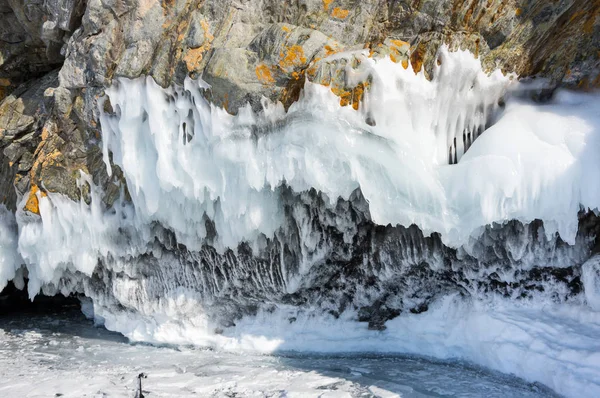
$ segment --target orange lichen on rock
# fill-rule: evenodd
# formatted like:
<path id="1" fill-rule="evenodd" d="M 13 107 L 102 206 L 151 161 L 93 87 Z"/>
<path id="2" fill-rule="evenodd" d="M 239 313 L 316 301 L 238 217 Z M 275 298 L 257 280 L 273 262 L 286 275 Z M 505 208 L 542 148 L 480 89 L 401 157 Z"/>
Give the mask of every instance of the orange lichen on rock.
<path id="1" fill-rule="evenodd" d="M 329 45 L 325 45 L 324 48 L 326 57 L 334 54 L 338 52 L 339 50 Z"/>
<path id="2" fill-rule="evenodd" d="M 354 110 L 358 110 L 359 104 L 361 100 L 362 102 L 364 95 L 365 89 L 368 83 L 359 83 L 352 91 L 352 106 Z"/>
<path id="3" fill-rule="evenodd" d="M 210 31 L 208 23 L 204 20 L 203 19 L 200 23 L 203 29 L 205 39 L 211 42 L 214 40 L 214 36 L 210 33 Z"/>
<path id="4" fill-rule="evenodd" d="M 339 7 L 336 7 L 332 10 L 331 15 L 333 17 L 339 19 L 343 19 L 347 18 L 348 14 L 349 14 L 349 10 L 343 9 Z"/>
<path id="5" fill-rule="evenodd" d="M 311 66 L 307 69 L 305 74 L 308 76 L 310 81 L 315 80 L 318 69 L 316 63 L 319 59 L 319 57 L 312 62 L 312 66 Z"/>
<path id="6" fill-rule="evenodd" d="M 422 58 L 415 56 L 416 57 L 411 56 L 411 64 L 415 73 L 416 73 L 420 72 L 422 68 L 423 62 Z"/>
<path id="7" fill-rule="evenodd" d="M 183 59 L 186 65 L 188 71 L 193 71 L 200 67 L 201 61 L 202 61 L 204 52 L 207 50 L 204 45 L 198 48 L 191 49 L 187 52 Z"/>
<path id="8" fill-rule="evenodd" d="M 41 149 L 43 144 L 41 142 L 33 156 L 36 157 L 30 172 L 30 177 L 32 181 L 35 180 L 37 170 L 40 169 L 40 170 L 49 166 L 60 164 L 64 159 L 64 155 L 58 149 L 54 149 L 47 153 Z"/>
<path id="9" fill-rule="evenodd" d="M 417 47 L 413 49 L 412 53 L 410 55 L 410 61 L 414 72 L 417 73 L 421 71 L 423 63 L 424 56 L 426 51 L 425 47 L 421 42 Z"/>
<path id="10" fill-rule="evenodd" d="M 283 25 L 282 28 L 282 30 L 288 33 L 292 30 L 287 26 Z"/>
<path id="11" fill-rule="evenodd" d="M 323 4 L 323 7 L 325 11 L 328 11 L 331 3 L 334 1 L 332 0 L 322 0 Z"/>
<path id="12" fill-rule="evenodd" d="M 291 73 L 293 78 L 288 81 L 286 87 L 282 91 L 279 100 L 284 106 L 284 109 L 287 111 L 292 104 L 298 100 L 303 89 L 306 81 L 305 76 L 306 76 L 304 71 Z"/>
<path id="13" fill-rule="evenodd" d="M 266 64 L 262 63 L 255 68 L 255 72 L 258 79 L 261 83 L 267 85 L 272 84 L 276 81 L 275 80 L 272 75 L 271 69 L 270 69 Z"/>
<path id="14" fill-rule="evenodd" d="M 57 148 L 57 138 L 59 142 L 61 139 L 56 135 L 57 125 L 53 122 L 48 122 L 43 127 L 40 141 L 33 154 L 34 160 L 33 164 L 29 173 L 30 180 L 34 186 L 37 179 L 37 172 L 49 166 L 60 164 L 64 160 L 64 156 L 61 151 Z"/>
<path id="15" fill-rule="evenodd" d="M 332 87 L 331 91 L 340 98 L 340 106 L 352 105 L 353 109 L 358 110 L 360 103 L 363 99 L 365 91 L 368 88 L 369 84 L 368 82 L 362 82 L 350 90 L 346 90 L 338 87 Z"/>
<path id="16" fill-rule="evenodd" d="M 364 47 L 365 49 L 369 49 L 369 52 L 368 57 L 371 58 L 377 54 L 379 54 L 381 49 L 383 46 L 383 44 L 381 43 L 377 43 L 376 47 L 374 42 L 369 42 L 367 43 L 366 43 Z"/>
<path id="17" fill-rule="evenodd" d="M 36 214 L 40 215 L 39 208 L 39 201 L 37 193 L 40 192 L 40 195 L 44 197 L 47 196 L 44 192 L 39 190 L 38 186 L 34 184 L 31 187 L 27 201 L 25 205 L 24 210 Z"/>
<path id="18" fill-rule="evenodd" d="M 350 102 L 351 96 L 351 92 L 342 89 L 337 87 L 332 87 L 331 90 L 336 96 L 340 97 L 340 106 L 347 106 Z"/>
<path id="19" fill-rule="evenodd" d="M 210 49 L 212 41 L 214 40 L 214 36 L 210 33 L 209 26 L 207 22 L 203 20 L 200 23 L 204 32 L 204 42 L 202 46 L 188 50 L 188 51 L 182 60 L 186 63 L 187 70 L 190 72 L 197 70 L 199 68 L 203 58 L 204 53 Z"/>
<path id="20" fill-rule="evenodd" d="M 515 13 L 516 16 L 520 16 L 522 13 L 522 9 L 520 8 L 516 8 Z"/>
<path id="21" fill-rule="evenodd" d="M 281 60 L 279 62 L 279 67 L 284 70 L 305 65 L 307 61 L 302 46 L 298 45 L 294 45 L 286 48 L 285 52 L 280 53 Z"/>
<path id="22" fill-rule="evenodd" d="M 46 141 L 49 137 L 50 136 L 50 132 L 47 125 L 45 124 L 42 129 L 41 138 L 42 141 Z"/>
<path id="23" fill-rule="evenodd" d="M 406 60 L 406 58 L 403 59 L 403 51 L 406 55 L 410 47 L 410 43 L 400 40 L 392 39 L 390 47 L 390 58 L 393 62 L 397 63 L 402 61 L 403 67 Z M 406 65 L 405 69 L 408 67 Z"/>
<path id="24" fill-rule="evenodd" d="M 396 39 L 391 39 L 390 41 L 394 47 L 400 48 L 404 46 L 409 46 L 411 45 L 407 42 L 402 40 Z"/>
<path id="25" fill-rule="evenodd" d="M 178 42 L 182 42 L 184 40 L 185 36 L 186 33 L 189 26 L 189 22 L 188 20 L 184 20 L 176 26 L 176 31 L 178 35 L 177 40 Z"/>
<path id="26" fill-rule="evenodd" d="M 475 12 L 476 7 L 479 2 L 477 0 L 473 0 L 469 6 L 465 15 L 463 19 L 463 22 L 464 26 L 468 26 L 470 21 L 473 16 Z M 500 12 L 500 11 L 501 10 L 497 11 Z"/>

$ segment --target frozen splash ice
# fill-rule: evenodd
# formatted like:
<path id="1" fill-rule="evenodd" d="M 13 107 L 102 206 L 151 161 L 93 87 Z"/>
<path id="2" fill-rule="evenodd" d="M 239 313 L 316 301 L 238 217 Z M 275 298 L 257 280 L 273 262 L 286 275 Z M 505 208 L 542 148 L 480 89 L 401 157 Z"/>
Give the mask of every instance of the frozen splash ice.
<path id="1" fill-rule="evenodd" d="M 108 212 L 103 206 L 100 189 L 94 185 L 90 176 L 82 172 L 78 185 L 87 184 L 90 188 L 90 205 L 82 198 L 79 202 L 75 202 L 61 195 L 51 194 L 44 196 L 38 194 L 41 221 L 21 210 L 17 211 L 19 227 L 18 249 L 27 267 L 29 296 L 33 298 L 46 285 L 52 284 L 56 291 L 48 290 L 49 294 L 60 292 L 67 295 L 74 290 L 73 285 L 60 284 L 65 272 L 78 273 L 90 277 L 101 260 L 114 255 L 119 258 L 130 259 L 145 253 L 147 242 L 153 238 L 149 233 L 149 228 L 138 221 L 132 208 L 119 199 Z M 22 208 L 28 198 L 24 197 L 19 207 Z"/>
<path id="2" fill-rule="evenodd" d="M 600 344 L 597 337 L 600 332 L 600 313 L 578 305 L 546 305 L 522 306 L 510 300 L 498 299 L 491 305 L 463 299 L 458 295 L 449 295 L 434 303 L 428 311 L 422 314 L 405 314 L 387 322 L 387 330 L 376 332 L 368 330 L 366 324 L 356 322 L 356 314 L 349 311 L 337 317 L 307 311 L 290 306 L 280 306 L 274 311 L 259 311 L 256 316 L 246 317 L 222 334 L 206 333 L 206 324 L 191 320 L 184 325 L 175 320 L 155 324 L 136 314 L 119 314 L 102 312 L 110 330 L 118 330 L 134 341 L 183 344 L 193 342 L 227 351 L 272 353 L 277 352 L 341 353 L 407 353 L 445 359 L 461 358 L 505 373 L 517 375 L 527 380 L 540 382 L 566 397 L 596 397 L 600 392 Z"/>
<path id="3" fill-rule="evenodd" d="M 184 87 L 162 89 L 149 78 L 120 81 L 106 92 L 116 115 L 102 115 L 104 154 L 109 171 L 108 155 L 111 151 L 114 163 L 122 167 L 138 216 L 147 222 L 157 221 L 175 231 L 179 242 L 196 249 L 206 235 L 205 216 L 214 221 L 221 247 L 233 247 L 242 241 L 254 242 L 260 233 L 270 237 L 283 223 L 284 213 L 274 189 L 284 182 L 298 193 L 313 188 L 327 195 L 333 205 L 339 197 L 346 199 L 358 187 L 367 200 L 372 221 L 381 225 L 418 225 L 425 234 L 439 231 L 445 244 L 458 248 L 485 225 L 514 219 L 527 223 L 539 218 L 544 221 L 549 237 L 557 231 L 566 242 L 574 243 L 580 206 L 596 209 L 600 200 L 598 181 L 600 169 L 598 131 L 600 124 L 599 97 L 561 93 L 552 104 L 538 105 L 511 99 L 490 128 L 481 134 L 512 82 L 498 71 L 488 76 L 481 69 L 480 62 L 467 52 L 450 53 L 442 47 L 432 82 L 387 60 L 373 60 L 364 55 L 359 69 L 349 74 L 351 80 L 370 78 L 373 83 L 358 111 L 340 106 L 338 98 L 326 87 L 307 82 L 302 97 L 285 113 L 281 105 L 266 104 L 263 113 L 253 114 L 248 106 L 234 117 L 206 102 L 201 93 L 204 83 L 186 80 Z M 459 162 L 448 166 L 449 149 Z M 464 154 L 463 140 L 469 150 Z"/>
<path id="4" fill-rule="evenodd" d="M 589 306 L 595 310 L 600 312 L 600 256 L 594 255 L 582 265 L 582 282 L 583 282 L 586 300 Z"/>
<path id="5" fill-rule="evenodd" d="M 509 357 L 528 355 L 532 350 L 510 340 L 497 355 L 478 355 L 478 349 L 497 336 L 484 329 L 496 307 L 478 308 L 478 299 L 488 293 L 480 281 L 519 287 L 509 292 L 507 315 L 495 323 L 499 328 L 527 326 L 527 322 L 512 325 L 515 308 L 532 306 L 538 315 L 545 305 L 565 305 L 587 314 L 583 299 L 596 306 L 595 294 L 571 295 L 569 284 L 579 277 L 579 265 L 589 256 L 587 236 L 577 236 L 580 207 L 597 209 L 600 198 L 600 96 L 559 92 L 550 103 L 537 104 L 511 95 L 520 85 L 498 72 L 487 75 L 472 54 L 441 49 L 432 82 L 388 60 L 374 60 L 362 55 L 361 67 L 348 71 L 351 82 L 368 79 L 371 83 L 358 110 L 342 106 L 329 88 L 307 82 L 300 99 L 285 112 L 280 104 L 265 103 L 259 115 L 246 106 L 235 117 L 207 102 L 202 95 L 205 83 L 187 79 L 182 87 L 161 88 L 150 79 L 120 80 L 106 92 L 114 113 L 101 114 L 105 164 L 110 173 L 114 164 L 123 171 L 131 201 L 120 200 L 110 209 L 103 208 L 101 193 L 84 174 L 80 184 L 89 184 L 91 202 L 74 202 L 53 193 L 39 198 L 41 219 L 18 211 L 18 249 L 28 268 L 30 296 L 40 292 L 80 292 L 92 298 L 96 319 L 135 340 L 200 344 L 232 349 L 276 350 L 283 348 L 313 350 L 323 346 L 342 351 L 356 344 L 357 350 L 383 350 L 392 339 L 395 351 L 418 350 L 440 357 L 458 356 L 556 386 L 556 380 L 574 375 L 572 392 L 589 385 L 599 371 L 596 345 L 582 363 L 586 374 L 568 368 L 559 358 L 571 355 L 569 345 L 536 357 L 538 361 L 525 369 Z M 397 319 L 378 321 L 389 328 L 383 332 L 368 331 L 359 311 L 382 303 L 404 311 Z M 442 273 L 458 275 L 451 288 L 473 298 L 473 307 L 447 297 Z M 576 325 L 571 341 L 577 340 L 582 322 L 556 316 L 543 319 Z M 407 313 L 435 301 L 449 304 L 415 316 Z M 531 275 L 532 300 L 516 303 L 518 297 L 531 293 L 519 283 Z M 583 282 L 586 289 L 598 283 L 588 264 Z M 453 325 L 462 323 L 474 330 L 463 336 Z M 352 245 L 362 238 L 364 253 L 353 253 Z M 538 364 L 548 364 L 546 373 L 533 371 Z M 372 225 L 400 225 L 408 228 L 380 228 Z M 384 288 L 397 289 L 387 297 L 381 293 Z M 537 281 L 535 267 L 546 267 Z M 342 307 L 336 300 L 351 308 L 330 316 Z M 522 339 L 539 338 L 535 330 Z M 422 335 L 429 331 L 422 341 L 406 339 Z M 527 223 L 542 219 L 543 227 Z M 354 267 L 361 268 L 354 273 L 342 271 Z M 223 324 L 217 316 L 230 315 Z"/>

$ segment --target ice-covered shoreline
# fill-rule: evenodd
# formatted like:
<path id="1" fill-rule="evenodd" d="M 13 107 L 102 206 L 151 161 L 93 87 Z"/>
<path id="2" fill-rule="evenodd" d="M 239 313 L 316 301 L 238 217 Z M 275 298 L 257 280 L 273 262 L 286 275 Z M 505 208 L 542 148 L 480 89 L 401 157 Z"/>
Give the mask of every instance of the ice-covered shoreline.
<path id="1" fill-rule="evenodd" d="M 92 299 L 96 320 L 136 341 L 199 345 L 239 351 L 407 352 L 443 358 L 460 358 L 546 384 L 567 397 L 600 393 L 600 348 L 594 337 L 600 335 L 598 290 L 600 275 L 597 263 L 588 262 L 596 238 L 593 224 L 600 198 L 600 95 L 558 91 L 552 101 L 542 104 L 509 95 L 515 83 L 501 73 L 485 74 L 473 54 L 443 50 L 432 81 L 387 59 L 375 61 L 364 54 L 361 67 L 349 74 L 358 80 L 368 78 L 372 86 L 357 109 L 340 106 L 339 98 L 327 87 L 307 82 L 302 97 L 285 112 L 281 104 L 267 104 L 259 115 L 246 108 L 235 117 L 209 103 L 202 95 L 203 81 L 186 80 L 184 87 L 161 88 L 151 79 L 123 80 L 106 91 L 111 105 L 102 108 L 104 157 L 109 174 L 117 165 L 123 174 L 121 197 L 108 207 L 103 203 L 101 190 L 87 173 L 80 172 L 79 187 L 85 194 L 78 203 L 58 194 L 38 195 L 40 218 L 21 210 L 27 198 L 23 198 L 16 215 L 18 238 L 11 215 L 0 218 L 0 255 L 7 259 L 0 276 L 13 278 L 21 259 L 26 263 L 29 295 L 76 292 Z"/>
<path id="2" fill-rule="evenodd" d="M 501 300 L 485 303 L 467 300 L 456 296 L 443 298 L 423 314 L 404 314 L 387 322 L 385 330 L 376 332 L 368 329 L 366 323 L 356 323 L 356 313 L 343 313 L 339 318 L 300 310 L 291 306 L 280 308 L 272 312 L 262 311 L 256 316 L 247 316 L 234 326 L 217 335 L 209 333 L 191 319 L 187 322 L 167 322 L 161 325 L 149 323 L 141 318 L 120 316 L 106 313 L 102 320 L 108 329 L 121 332 L 133 341 L 149 341 L 155 343 L 200 344 L 220 351 L 258 353 L 389 353 L 422 355 L 443 359 L 463 359 L 506 374 L 512 374 L 532 382 L 540 382 L 566 397 L 596 397 L 600 391 L 600 313 L 587 309 L 580 304 L 560 305 L 549 303 L 534 306 L 518 305 Z"/>
<path id="3" fill-rule="evenodd" d="M 97 328 L 72 312 L 3 317 L 0 322 L 0 394 L 7 396 L 32 397 L 49 397 L 58 393 L 65 397 L 98 396 L 133 397 L 136 389 L 136 376 L 143 371 L 149 376 L 143 380 L 143 387 L 149 397 L 189 397 L 196 396 L 229 397 L 236 394 L 241 397 L 313 397 L 348 398 L 358 396 L 388 398 L 424 398 L 450 394 L 467 397 L 478 397 L 484 390 L 489 398 L 520 397 L 535 398 L 553 396 L 552 392 L 540 385 L 527 383 L 515 377 L 507 376 L 465 363 L 453 361 L 435 361 L 420 357 L 381 355 L 263 355 L 206 350 L 185 346 L 160 347 L 141 344 L 131 345 L 117 335 Z"/>

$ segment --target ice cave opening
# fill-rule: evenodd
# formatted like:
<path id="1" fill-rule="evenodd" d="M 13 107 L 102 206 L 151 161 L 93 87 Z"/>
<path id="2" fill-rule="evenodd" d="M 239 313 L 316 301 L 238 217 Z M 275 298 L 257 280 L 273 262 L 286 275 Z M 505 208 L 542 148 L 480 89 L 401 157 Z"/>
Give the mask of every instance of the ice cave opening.
<path id="1" fill-rule="evenodd" d="M 82 307 L 80 300 L 76 295 L 71 295 L 65 296 L 61 294 L 48 296 L 39 293 L 32 301 L 28 296 L 26 288 L 18 288 L 11 280 L 0 293 L 0 315 L 5 316 L 13 314 L 33 313 L 34 314 L 54 314 Z"/>

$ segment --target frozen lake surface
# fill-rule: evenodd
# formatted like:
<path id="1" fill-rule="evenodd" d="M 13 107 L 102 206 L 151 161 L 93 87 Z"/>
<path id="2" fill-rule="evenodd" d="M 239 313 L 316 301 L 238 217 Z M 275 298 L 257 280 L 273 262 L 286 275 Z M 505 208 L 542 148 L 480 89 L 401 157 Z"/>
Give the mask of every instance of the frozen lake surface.
<path id="1" fill-rule="evenodd" d="M 142 344 L 131 344 L 121 335 L 95 326 L 75 307 L 52 313 L 0 315 L 0 397 L 134 397 L 136 388 L 136 376 L 143 371 L 149 376 L 144 381 L 144 392 L 147 397 L 437 397 L 445 396 L 464 397 L 547 397 L 558 396 L 545 387 L 461 362 L 437 361 L 416 357 L 375 355 L 304 355 L 292 354 L 268 355 L 240 354 L 208 350 L 192 347 L 154 346 Z"/>

